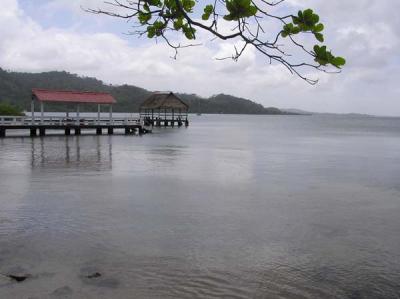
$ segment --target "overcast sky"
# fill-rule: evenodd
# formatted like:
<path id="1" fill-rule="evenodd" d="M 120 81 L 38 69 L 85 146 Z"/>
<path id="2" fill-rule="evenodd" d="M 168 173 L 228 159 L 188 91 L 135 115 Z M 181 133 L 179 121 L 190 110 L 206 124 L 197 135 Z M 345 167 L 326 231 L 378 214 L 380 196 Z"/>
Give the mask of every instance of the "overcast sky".
<path id="1" fill-rule="evenodd" d="M 346 58 L 349 63 L 340 75 L 310 74 L 320 78 L 320 83 L 314 87 L 293 76 L 279 65 L 269 65 L 254 50 L 250 50 L 236 63 L 230 60 L 219 61 L 214 58 L 231 54 L 232 44 L 212 41 L 205 35 L 203 46 L 180 50 L 177 61 L 170 58 L 173 53 L 165 44 L 126 35 L 131 25 L 121 20 L 88 14 L 82 11 L 81 6 L 97 8 L 103 0 L 1 0 L 0 19 L 0 67 L 9 70 L 35 72 L 55 70 L 64 70 L 84 76 L 92 76 L 112 84 L 131 84 L 151 90 L 168 90 L 198 94 L 202 96 L 224 93 L 244 97 L 268 106 L 283 108 L 297 108 L 311 111 L 344 113 L 353 112 L 383 115 L 400 115 L 400 19 L 397 15 L 400 10 L 400 0 L 287 0 L 284 12 L 294 13 L 300 8 L 314 8 L 320 15 L 327 28 L 326 33 L 327 42 L 334 52 Z"/>

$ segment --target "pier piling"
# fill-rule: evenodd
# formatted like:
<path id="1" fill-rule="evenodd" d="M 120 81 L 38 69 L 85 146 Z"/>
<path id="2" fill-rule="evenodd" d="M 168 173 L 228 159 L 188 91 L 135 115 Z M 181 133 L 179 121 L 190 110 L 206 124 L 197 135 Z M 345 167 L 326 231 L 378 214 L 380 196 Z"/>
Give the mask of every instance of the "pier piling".
<path id="1" fill-rule="evenodd" d="M 30 128 L 30 136 L 33 137 L 37 136 L 37 132 L 36 128 Z"/>

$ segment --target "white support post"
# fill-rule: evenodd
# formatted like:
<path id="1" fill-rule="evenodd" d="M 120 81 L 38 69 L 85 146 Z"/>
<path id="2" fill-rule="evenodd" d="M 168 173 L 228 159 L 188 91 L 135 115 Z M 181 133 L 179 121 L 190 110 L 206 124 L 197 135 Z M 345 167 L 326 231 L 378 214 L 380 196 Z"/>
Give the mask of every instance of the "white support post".
<path id="1" fill-rule="evenodd" d="M 101 106 L 102 105 L 98 104 L 98 112 L 97 119 L 99 125 L 100 123 L 100 118 L 101 110 Z"/>
<path id="2" fill-rule="evenodd" d="M 41 113 L 41 120 L 40 121 L 42 125 L 44 121 L 44 104 L 45 103 L 41 102 L 41 107 L 40 105 Z"/>
<path id="3" fill-rule="evenodd" d="M 77 104 L 77 120 L 76 121 L 78 126 L 80 123 L 80 106 L 81 105 Z"/>
<path id="4" fill-rule="evenodd" d="M 113 109 L 112 111 L 112 106 L 110 103 L 109 110 L 109 114 L 110 124 L 112 124 L 112 117 Z"/>
<path id="5" fill-rule="evenodd" d="M 32 98 L 31 105 L 31 123 L 33 126 L 34 122 L 34 101 Z"/>

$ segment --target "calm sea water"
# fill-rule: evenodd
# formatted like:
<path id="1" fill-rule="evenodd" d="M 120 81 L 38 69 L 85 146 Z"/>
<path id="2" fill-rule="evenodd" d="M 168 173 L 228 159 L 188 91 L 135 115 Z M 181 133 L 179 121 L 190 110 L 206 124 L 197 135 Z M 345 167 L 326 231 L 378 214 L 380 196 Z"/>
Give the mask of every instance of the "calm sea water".
<path id="1" fill-rule="evenodd" d="M 204 116 L 193 116 L 190 128 L 160 129 L 147 136 L 51 136 L 44 138 L 15 137 L 0 140 L 0 272 L 4 274 L 27 273 L 33 275 L 23 283 L 13 283 L 0 276 L 0 298 L 400 298 L 400 119 L 340 116 Z M 96 272 L 102 273 L 101 277 L 90 279 L 85 277 Z"/>

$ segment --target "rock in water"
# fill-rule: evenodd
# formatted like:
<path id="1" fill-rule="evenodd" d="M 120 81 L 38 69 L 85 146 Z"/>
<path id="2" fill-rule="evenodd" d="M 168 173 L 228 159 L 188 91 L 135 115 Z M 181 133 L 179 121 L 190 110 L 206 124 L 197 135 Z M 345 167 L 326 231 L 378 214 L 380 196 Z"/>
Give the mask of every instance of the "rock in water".
<path id="1" fill-rule="evenodd" d="M 97 278 L 102 276 L 101 273 L 97 272 L 94 273 L 87 276 L 86 277 L 90 279 Z"/>
<path id="2" fill-rule="evenodd" d="M 17 282 L 22 282 L 26 280 L 29 276 L 27 275 L 13 275 L 11 274 L 6 276 L 13 280 Z"/>

